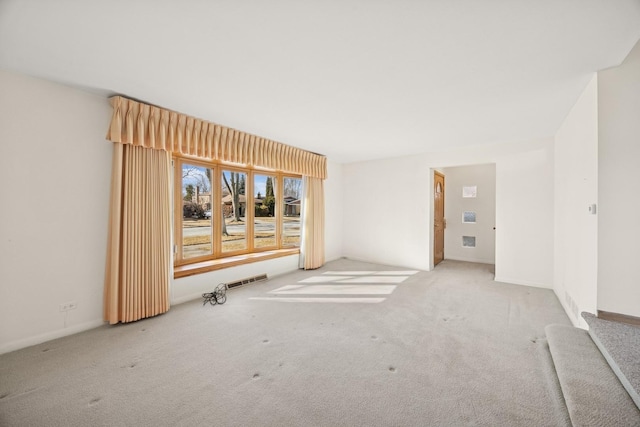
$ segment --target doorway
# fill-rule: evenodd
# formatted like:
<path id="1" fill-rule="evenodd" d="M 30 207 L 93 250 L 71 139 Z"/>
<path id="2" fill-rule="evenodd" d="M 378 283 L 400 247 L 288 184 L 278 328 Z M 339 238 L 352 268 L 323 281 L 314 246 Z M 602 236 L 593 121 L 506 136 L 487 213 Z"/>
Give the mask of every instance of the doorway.
<path id="1" fill-rule="evenodd" d="M 434 267 L 444 259 L 444 232 L 446 225 L 444 213 L 445 203 L 445 179 L 444 175 L 434 170 Z"/>
<path id="2" fill-rule="evenodd" d="M 496 187 L 496 171 L 495 164 L 477 164 L 440 168 L 439 171 L 446 176 L 447 190 L 444 209 L 446 213 L 446 233 L 444 233 L 444 243 L 446 254 L 446 259 L 487 264 L 495 264 Z"/>

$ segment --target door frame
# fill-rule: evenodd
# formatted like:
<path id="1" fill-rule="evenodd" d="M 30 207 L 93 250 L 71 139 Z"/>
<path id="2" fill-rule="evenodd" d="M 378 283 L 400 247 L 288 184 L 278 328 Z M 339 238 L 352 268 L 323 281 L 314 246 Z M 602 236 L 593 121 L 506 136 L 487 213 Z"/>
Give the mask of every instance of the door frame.
<path id="1" fill-rule="evenodd" d="M 430 261 L 433 269 L 436 264 L 435 260 L 437 251 L 436 246 L 437 242 L 435 228 L 436 230 L 436 205 L 435 201 L 436 195 L 436 188 L 437 177 L 441 177 L 442 181 L 442 247 L 442 259 L 438 261 L 438 263 L 444 260 L 445 242 L 444 235 L 446 228 L 445 204 L 446 192 L 445 175 L 438 171 L 434 170 L 433 173 L 432 189 L 431 193 L 432 207 L 432 231 L 432 254 Z"/>
<path id="2" fill-rule="evenodd" d="M 444 162 L 438 166 L 430 167 L 428 178 L 430 187 L 428 204 L 429 214 L 429 239 L 428 243 L 429 247 L 429 271 L 434 270 L 434 233 L 435 196 L 435 172 L 444 175 L 443 171 L 450 167 L 455 167 L 472 166 L 490 164 L 494 165 L 496 172 L 495 179 L 493 183 L 495 187 L 495 214 L 493 230 L 494 248 L 494 268 L 493 273 L 498 270 L 501 258 L 498 256 L 500 247 L 501 240 L 498 238 L 499 234 L 497 230 L 499 213 L 498 207 L 500 200 L 499 186 L 500 178 L 498 174 L 498 165 L 496 161 L 490 161 L 486 162 L 477 162 L 448 164 Z"/>

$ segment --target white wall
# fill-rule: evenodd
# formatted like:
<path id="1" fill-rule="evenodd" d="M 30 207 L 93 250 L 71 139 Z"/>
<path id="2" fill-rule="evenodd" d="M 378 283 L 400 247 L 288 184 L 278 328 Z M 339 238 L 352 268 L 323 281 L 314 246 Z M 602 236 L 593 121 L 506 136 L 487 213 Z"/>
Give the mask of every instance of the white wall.
<path id="1" fill-rule="evenodd" d="M 553 179 L 553 141 L 549 140 L 536 150 L 506 156 L 496 163 L 496 265 L 495 280 L 510 283 L 551 288 L 553 283 L 553 220 L 554 216 Z"/>
<path id="2" fill-rule="evenodd" d="M 598 172 L 599 176 L 598 195 L 600 206 L 598 217 L 598 309 L 634 316 L 640 316 L 640 270 L 638 266 L 640 258 L 640 222 L 637 218 L 640 208 L 640 200 L 637 189 L 640 184 L 640 41 L 633 49 L 621 66 L 598 73 L 598 132 L 599 136 L 598 157 Z"/>
<path id="3" fill-rule="evenodd" d="M 428 270 L 430 266 L 431 249 L 429 243 L 431 214 L 429 210 L 430 206 L 431 171 L 423 156 L 406 157 L 348 164 L 343 165 L 344 199 L 344 207 L 343 211 L 344 225 L 343 251 L 346 257 L 371 262 Z"/>
<path id="4" fill-rule="evenodd" d="M 111 107 L 105 97 L 38 79 L 0 71 L 0 198 L 2 202 L 0 215 L 0 353 L 10 351 L 102 325 L 103 286 L 108 218 L 112 144 L 104 139 L 111 116 Z M 290 256 L 171 281 L 172 304 L 199 297 L 218 283 L 265 273 L 271 277 L 297 269 L 298 256 Z M 330 260 L 342 257 L 342 165 L 329 162 L 329 179 L 325 182 L 326 216 L 326 257 Z M 76 301 L 79 307 L 64 314 L 59 311 L 59 304 Z"/>
<path id="5" fill-rule="evenodd" d="M 544 139 L 526 142 L 467 148 L 463 150 L 348 164 L 343 166 L 344 192 L 344 255 L 351 258 L 428 270 L 432 268 L 433 228 L 432 207 L 433 168 L 489 163 L 496 163 L 496 280 L 527 285 L 551 288 L 553 281 L 553 139 Z"/>
<path id="6" fill-rule="evenodd" d="M 111 155 L 112 145 L 104 139 L 110 116 L 110 108 L 106 98 L 35 79 L 0 71 L 0 198 L 2 202 L 0 219 L 0 353 L 102 324 L 102 297 L 107 230 Z M 76 301 L 79 306 L 66 314 L 59 312 L 59 304 Z"/>
<path id="7" fill-rule="evenodd" d="M 448 168 L 444 168 L 445 182 L 445 217 L 447 221 L 445 232 L 445 259 L 494 264 L 495 260 L 495 215 L 496 199 L 495 195 L 496 183 L 495 179 L 496 175 L 494 164 L 477 165 Z M 462 190 L 464 186 L 477 186 L 477 196 L 473 198 L 462 198 Z M 476 248 L 462 247 L 462 236 L 476 236 Z M 464 211 L 472 211 L 476 213 L 476 223 L 463 223 L 462 215 Z"/>
<path id="8" fill-rule="evenodd" d="M 598 225 L 596 215 L 589 212 L 588 206 L 598 203 L 598 135 L 597 78 L 595 74 L 555 135 L 555 211 L 554 274 L 554 291 L 574 325 L 586 327 L 586 322 L 580 317 L 580 312 L 585 311 L 595 313 L 597 309 L 597 265 L 598 259 L 597 236 Z"/>

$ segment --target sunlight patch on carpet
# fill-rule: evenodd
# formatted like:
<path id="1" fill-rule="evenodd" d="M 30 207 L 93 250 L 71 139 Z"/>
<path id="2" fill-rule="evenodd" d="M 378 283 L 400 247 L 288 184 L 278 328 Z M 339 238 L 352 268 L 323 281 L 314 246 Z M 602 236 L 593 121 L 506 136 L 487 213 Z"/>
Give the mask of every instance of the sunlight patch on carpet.
<path id="1" fill-rule="evenodd" d="M 340 276 L 313 276 L 306 279 L 300 280 L 299 283 L 319 283 L 334 282 L 342 280 L 351 279 L 354 277 L 352 276 L 342 275 Z"/>
<path id="2" fill-rule="evenodd" d="M 324 272 L 323 275 L 346 275 L 350 276 L 365 275 L 369 275 L 374 274 L 377 272 L 375 271 L 327 271 L 329 272 Z"/>
<path id="3" fill-rule="evenodd" d="M 319 295 L 372 295 L 391 294 L 397 286 L 393 285 L 311 285 L 300 287 L 288 285 L 271 291 L 268 293 L 277 294 L 296 294 Z"/>
<path id="4" fill-rule="evenodd" d="M 398 284 L 402 283 L 412 275 L 419 272 L 415 270 L 358 270 L 354 271 L 329 271 L 316 276 L 309 277 L 299 280 L 298 284 L 286 285 L 268 292 L 272 296 L 266 297 L 254 297 L 249 299 L 286 302 L 346 303 L 382 303 L 387 298 L 358 298 L 350 296 L 357 295 L 361 296 L 368 295 L 391 295 L 396 289 Z M 287 297 L 290 295 L 309 295 L 303 298 Z M 320 295 L 327 297 L 313 297 Z"/>
<path id="5" fill-rule="evenodd" d="M 401 283 L 408 278 L 405 276 L 359 276 L 355 277 L 351 276 L 326 276 L 313 276 L 299 281 L 298 283 L 325 283 L 329 282 L 344 283 Z"/>
<path id="6" fill-rule="evenodd" d="M 399 271 L 395 270 L 386 270 L 384 271 L 328 271 L 321 274 L 326 275 L 339 275 L 358 276 L 381 275 L 387 275 L 394 276 L 398 275 L 403 276 L 407 276 L 416 274 L 420 271 L 414 270 Z"/>
<path id="7" fill-rule="evenodd" d="M 339 280 L 338 283 L 401 283 L 408 278 L 404 276 L 365 276 L 361 277 L 351 278 Z"/>
<path id="8" fill-rule="evenodd" d="M 416 274 L 419 272 L 415 270 L 408 270 L 406 271 L 379 271 L 374 273 L 374 274 L 379 275 L 400 276 L 402 276 L 407 275 L 407 276 Z"/>
<path id="9" fill-rule="evenodd" d="M 251 300 L 262 300 L 266 301 L 287 302 L 319 303 L 379 303 L 383 302 L 387 298 L 342 298 L 322 297 L 316 298 L 310 297 L 306 298 L 286 297 L 272 298 L 274 297 L 252 297 Z"/>

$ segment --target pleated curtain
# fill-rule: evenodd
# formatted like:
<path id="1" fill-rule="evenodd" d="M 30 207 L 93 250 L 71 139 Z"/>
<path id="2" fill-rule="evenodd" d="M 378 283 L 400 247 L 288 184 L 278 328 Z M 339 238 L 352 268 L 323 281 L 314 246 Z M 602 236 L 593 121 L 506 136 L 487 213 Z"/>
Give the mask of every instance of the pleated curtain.
<path id="1" fill-rule="evenodd" d="M 324 184 L 322 179 L 305 176 L 303 179 L 303 196 L 301 217 L 302 221 L 300 254 L 299 267 L 306 270 L 320 268 L 324 263 Z"/>
<path id="2" fill-rule="evenodd" d="M 107 139 L 116 142 L 168 151 L 177 154 L 261 167 L 325 179 L 326 175 L 326 157 L 317 154 L 227 127 L 188 116 L 172 111 L 142 103 L 119 96 L 110 98 L 113 109 L 112 119 L 107 134 Z"/>
<path id="3" fill-rule="evenodd" d="M 170 154 L 166 151 L 116 143 L 113 148 L 110 219 L 104 297 L 104 318 L 111 324 L 133 321 L 167 312 L 170 306 L 169 293 L 171 254 L 171 174 Z"/>

